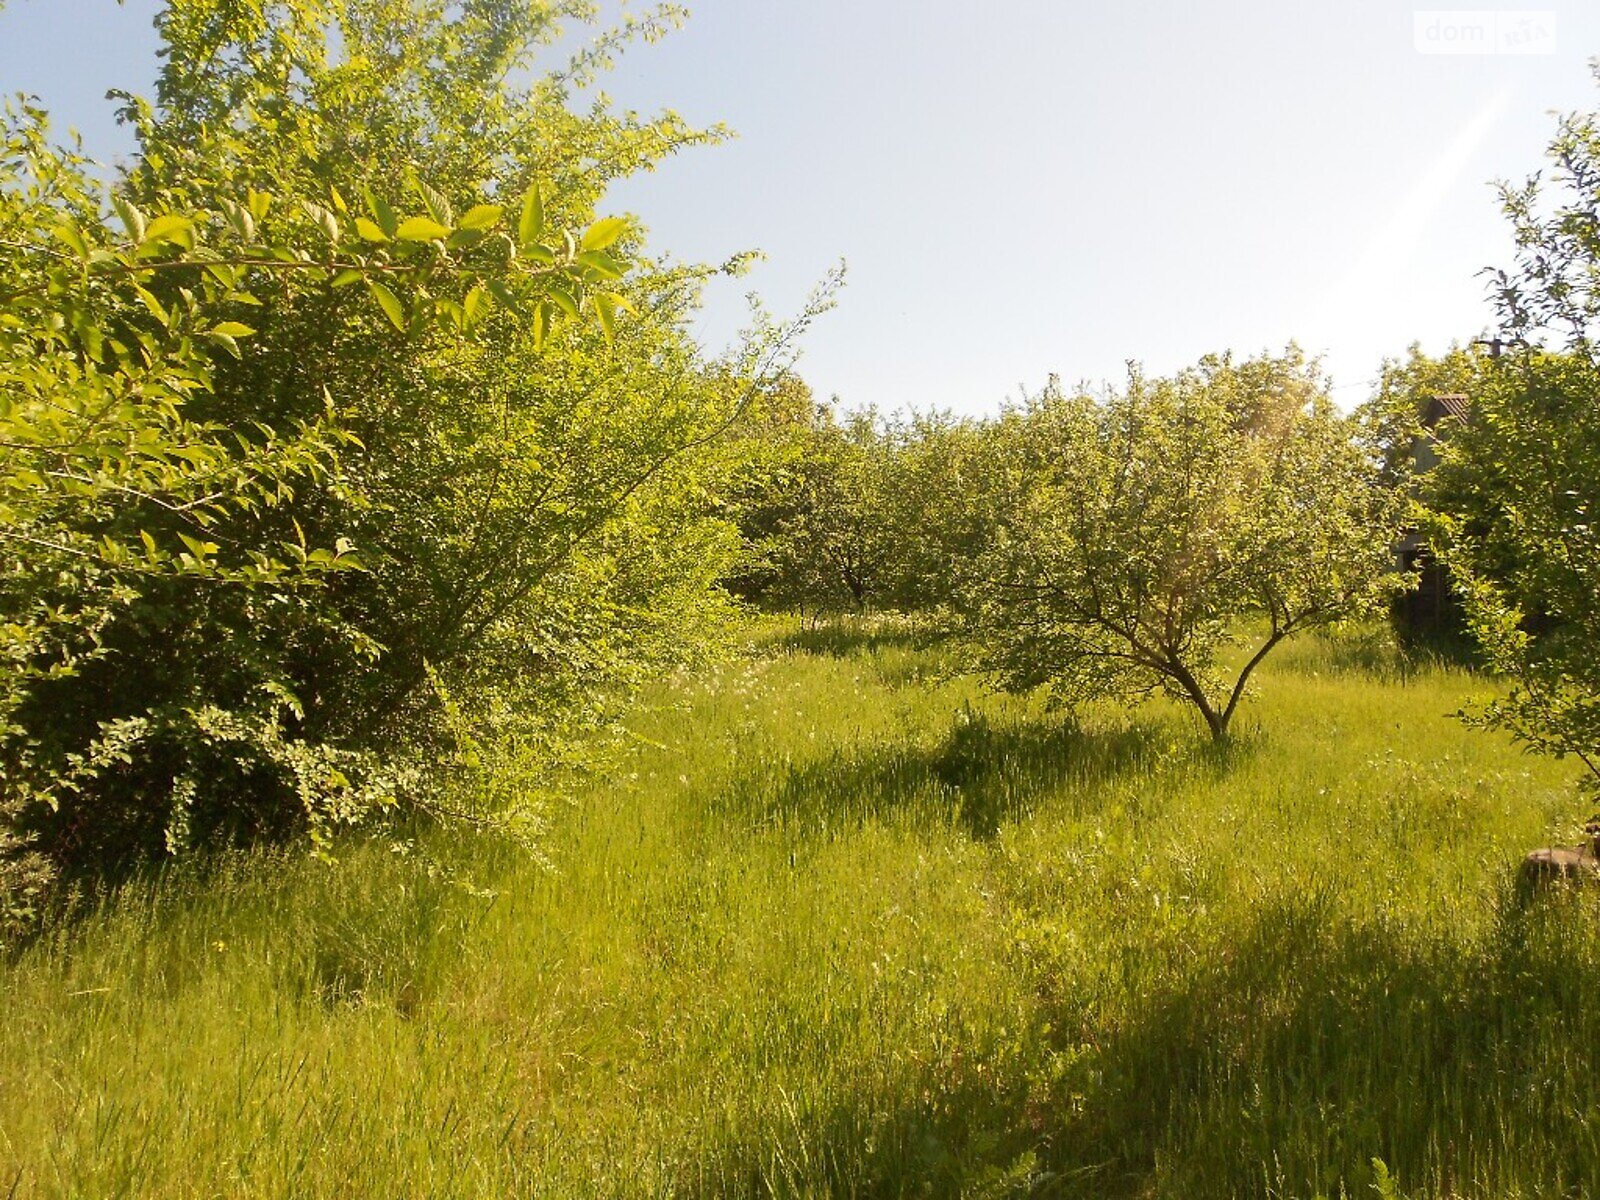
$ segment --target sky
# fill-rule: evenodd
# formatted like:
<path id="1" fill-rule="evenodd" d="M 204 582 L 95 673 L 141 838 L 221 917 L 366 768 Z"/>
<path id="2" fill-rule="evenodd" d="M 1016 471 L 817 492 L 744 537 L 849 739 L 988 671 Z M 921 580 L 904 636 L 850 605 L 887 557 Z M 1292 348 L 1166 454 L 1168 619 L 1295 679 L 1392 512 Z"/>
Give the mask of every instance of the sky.
<path id="1" fill-rule="evenodd" d="M 840 304 L 809 333 L 800 370 L 816 392 L 849 405 L 987 412 L 1058 375 L 1068 382 L 1120 380 L 1130 359 L 1156 374 L 1175 370 L 1212 351 L 1259 352 L 1293 341 L 1323 358 L 1341 404 L 1359 404 L 1384 357 L 1469 340 L 1493 324 L 1482 268 L 1509 263 L 1512 246 L 1491 183 L 1539 170 L 1559 112 L 1600 108 L 1589 60 L 1600 52 L 1600 4 L 1504 13 L 1427 15 L 1388 0 L 1080 3 L 1075 0 L 698 0 L 681 32 L 625 54 L 603 87 L 619 105 L 731 125 L 735 141 L 693 151 L 614 188 L 606 207 L 639 214 L 655 247 L 685 261 L 719 261 L 748 248 L 766 256 L 747 278 L 715 287 L 696 330 L 711 349 L 729 343 L 744 318 L 743 293 L 755 289 L 777 313 L 796 311 L 810 287 L 842 258 L 849 272 Z M 129 152 L 103 93 L 113 86 L 149 92 L 157 69 L 152 0 L 10 0 L 0 11 L 0 91 L 33 93 L 101 159 Z"/>

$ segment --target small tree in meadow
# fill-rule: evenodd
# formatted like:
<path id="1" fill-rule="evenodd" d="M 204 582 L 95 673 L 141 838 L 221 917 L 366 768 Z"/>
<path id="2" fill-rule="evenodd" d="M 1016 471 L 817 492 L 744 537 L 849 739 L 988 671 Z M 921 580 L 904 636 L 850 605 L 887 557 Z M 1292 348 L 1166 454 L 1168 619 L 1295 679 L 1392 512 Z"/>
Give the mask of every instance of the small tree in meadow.
<path id="1" fill-rule="evenodd" d="M 1396 490 L 1379 485 L 1347 419 L 1334 409 L 1315 366 L 1292 347 L 1285 355 L 1235 362 L 1224 354 L 1168 379 L 1147 379 L 1134 369 L 1124 390 L 1102 396 L 1066 393 L 1056 387 L 1003 418 L 992 439 L 987 501 L 996 519 L 986 547 L 971 565 L 964 590 L 970 630 L 986 663 L 1012 690 L 1047 685 L 1069 706 L 1100 696 L 1136 697 L 1160 690 L 1193 705 L 1216 741 L 1224 740 L 1254 671 L 1277 645 L 1298 632 L 1374 613 L 1396 581 L 1391 548 L 1399 510 Z"/>

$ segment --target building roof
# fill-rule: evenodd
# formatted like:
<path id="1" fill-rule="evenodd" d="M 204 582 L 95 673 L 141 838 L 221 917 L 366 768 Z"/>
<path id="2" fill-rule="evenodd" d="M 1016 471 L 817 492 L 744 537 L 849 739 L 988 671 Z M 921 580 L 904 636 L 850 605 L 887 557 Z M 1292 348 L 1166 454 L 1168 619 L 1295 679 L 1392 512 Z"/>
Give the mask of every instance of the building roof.
<path id="1" fill-rule="evenodd" d="M 1447 415 L 1463 422 L 1468 419 L 1470 412 L 1470 399 L 1465 393 L 1439 393 L 1431 396 L 1422 415 L 1421 424 L 1426 429 L 1432 429 Z"/>

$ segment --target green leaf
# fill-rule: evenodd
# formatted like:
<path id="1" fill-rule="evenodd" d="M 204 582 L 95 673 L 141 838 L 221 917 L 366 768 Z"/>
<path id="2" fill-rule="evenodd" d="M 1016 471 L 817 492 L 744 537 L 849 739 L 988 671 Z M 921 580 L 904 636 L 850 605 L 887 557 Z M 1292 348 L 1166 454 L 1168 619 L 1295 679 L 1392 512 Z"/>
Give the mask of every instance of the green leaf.
<path id="1" fill-rule="evenodd" d="M 159 246 L 164 243 L 170 243 L 191 250 L 194 244 L 193 223 L 190 218 L 176 214 L 164 214 L 150 221 L 140 242 L 141 247 Z"/>
<path id="2" fill-rule="evenodd" d="M 356 231 L 361 238 L 369 242 L 378 243 L 385 243 L 390 240 L 389 235 L 377 224 L 371 219 L 364 217 L 358 217 L 355 223 Z"/>
<path id="3" fill-rule="evenodd" d="M 541 302 L 534 310 L 532 325 L 532 333 L 535 350 L 542 350 L 550 328 L 552 316 L 551 305 L 547 302 Z"/>
<path id="4" fill-rule="evenodd" d="M 168 312 L 154 295 L 141 285 L 135 284 L 135 291 L 141 301 L 161 325 L 165 328 L 170 328 L 171 318 Z"/>
<path id="5" fill-rule="evenodd" d="M 332 211 L 320 205 L 310 202 L 303 202 L 303 208 L 330 241 L 335 242 L 339 241 L 340 229 L 336 216 Z"/>
<path id="6" fill-rule="evenodd" d="M 590 226 L 581 239 L 581 249 L 585 251 L 601 250 L 613 244 L 627 232 L 629 225 L 627 219 L 619 217 L 604 218 Z"/>
<path id="7" fill-rule="evenodd" d="M 446 238 L 450 235 L 451 231 L 447 226 L 425 217 L 413 217 L 401 222 L 395 234 L 399 240 L 413 242 L 429 242 Z"/>
<path id="8" fill-rule="evenodd" d="M 503 214 L 503 205 L 477 205 L 464 214 L 457 223 L 457 227 L 462 230 L 486 230 L 497 224 Z"/>
<path id="9" fill-rule="evenodd" d="M 446 239 L 446 246 L 450 249 L 462 249 L 469 248 L 482 240 L 486 234 L 480 229 L 458 229 Z"/>
<path id="10" fill-rule="evenodd" d="M 374 279 L 368 278 L 365 285 L 391 323 L 396 329 L 403 332 L 406 328 L 403 305 L 397 296 L 384 284 Z"/>
<path id="11" fill-rule="evenodd" d="M 529 260 L 544 264 L 550 264 L 555 262 L 556 255 L 552 249 L 542 244 L 532 244 L 523 247 L 523 253 Z"/>
<path id="12" fill-rule="evenodd" d="M 486 286 L 495 299 L 510 311 L 519 313 L 523 311 L 520 302 L 503 281 L 496 279 L 487 280 Z"/>
<path id="13" fill-rule="evenodd" d="M 89 258 L 89 248 L 80 231 L 72 223 L 62 223 L 51 229 L 54 236 L 65 244 L 76 254 L 81 258 L 85 259 Z"/>
<path id="14" fill-rule="evenodd" d="M 607 293 L 597 293 L 593 296 L 596 312 L 607 344 L 615 343 L 615 316 L 617 308 L 617 297 Z"/>
<path id="15" fill-rule="evenodd" d="M 196 557 L 203 560 L 215 554 L 220 548 L 216 543 L 202 542 L 181 532 L 176 535 Z"/>
<path id="16" fill-rule="evenodd" d="M 330 286 L 335 289 L 343 288 L 360 281 L 364 278 L 364 272 L 351 268 L 347 268 L 337 273 L 331 281 Z"/>
<path id="17" fill-rule="evenodd" d="M 97 362 L 103 361 L 104 349 L 104 336 L 96 323 L 79 312 L 72 317 L 71 326 L 85 352 L 90 359 Z M 4 413 L 4 405 L 0 403 L 0 413 Z"/>
<path id="18" fill-rule="evenodd" d="M 442 194 L 418 178 L 416 188 L 430 214 L 435 221 L 447 228 L 454 225 L 455 221 L 453 211 L 448 201 Z"/>
<path id="19" fill-rule="evenodd" d="M 215 326 L 210 330 L 211 334 L 221 334 L 230 336 L 235 338 L 255 335 L 255 329 L 242 323 L 234 321 L 224 321 Z"/>
<path id="20" fill-rule="evenodd" d="M 544 212 L 541 189 L 536 179 L 529 188 L 524 198 L 518 228 L 518 240 L 524 249 L 531 248 L 543 232 L 544 224 Z"/>
<path id="21" fill-rule="evenodd" d="M 257 222 L 264 220 L 273 201 L 271 194 L 251 189 L 247 192 L 246 207 Z"/>
<path id="22" fill-rule="evenodd" d="M 221 206 L 228 222 L 238 236 L 246 242 L 253 241 L 255 236 L 255 219 L 249 210 L 233 201 L 225 198 L 221 202 Z"/>
<path id="23" fill-rule="evenodd" d="M 586 251 L 577 255 L 576 262 L 593 270 L 604 278 L 619 279 L 625 274 L 623 264 L 611 255 L 601 251 Z"/>
<path id="24" fill-rule="evenodd" d="M 235 338 L 230 334 L 213 331 L 206 335 L 209 340 L 225 349 L 236 359 L 242 359 L 242 353 Z"/>
<path id="25" fill-rule="evenodd" d="M 579 307 L 577 297 L 563 284 L 551 285 L 549 292 L 549 299 L 569 317 L 577 318 L 579 314 Z"/>
<path id="26" fill-rule="evenodd" d="M 392 208 L 382 197 L 375 194 L 370 188 L 365 190 L 364 196 L 370 212 L 378 227 L 388 237 L 394 237 L 398 227 L 398 220 Z"/>
<path id="27" fill-rule="evenodd" d="M 140 210 L 124 197 L 114 196 L 111 201 L 113 207 L 130 238 L 136 243 L 143 242 L 147 224 L 146 219 Z"/>
<path id="28" fill-rule="evenodd" d="M 458 332 L 465 332 L 467 325 L 467 316 L 463 306 L 455 301 L 447 298 L 436 301 L 434 306 L 435 314 L 439 319 L 441 325 L 448 329 L 452 328 Z"/>
<path id="29" fill-rule="evenodd" d="M 462 302 L 462 307 L 464 318 L 464 329 L 471 330 L 487 312 L 488 308 L 487 292 L 481 286 L 475 286 L 467 293 Z"/>

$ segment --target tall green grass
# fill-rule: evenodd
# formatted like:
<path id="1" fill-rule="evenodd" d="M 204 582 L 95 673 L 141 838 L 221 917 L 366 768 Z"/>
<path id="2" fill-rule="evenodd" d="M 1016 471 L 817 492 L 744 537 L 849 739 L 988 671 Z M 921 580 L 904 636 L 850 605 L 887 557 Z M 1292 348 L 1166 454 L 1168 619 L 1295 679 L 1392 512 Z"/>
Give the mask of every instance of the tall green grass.
<path id="1" fill-rule="evenodd" d="M 1486 685 L 1453 669 L 1398 670 L 1383 655 L 1311 640 L 1285 649 L 1265 670 L 1235 746 L 1216 752 L 1189 716 L 1164 704 L 1089 712 L 1075 728 L 1037 702 L 990 696 L 902 631 L 768 631 L 750 658 L 662 688 L 633 725 L 639 749 L 552 820 L 548 867 L 475 842 L 433 839 L 425 856 L 351 844 L 334 867 L 291 856 L 247 855 L 128 889 L 0 969 L 0 1196 L 1364 1196 L 1600 1196 L 1600 904 L 1580 894 L 1518 911 L 1509 878 L 1525 849 L 1572 833 L 1571 773 L 1452 720 Z M 439 864 L 468 874 L 486 895 L 459 886 Z"/>

